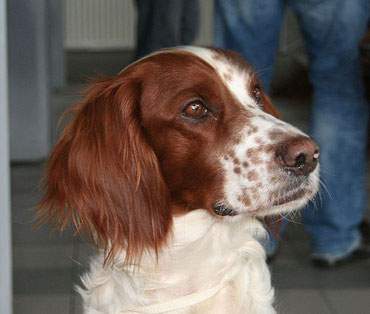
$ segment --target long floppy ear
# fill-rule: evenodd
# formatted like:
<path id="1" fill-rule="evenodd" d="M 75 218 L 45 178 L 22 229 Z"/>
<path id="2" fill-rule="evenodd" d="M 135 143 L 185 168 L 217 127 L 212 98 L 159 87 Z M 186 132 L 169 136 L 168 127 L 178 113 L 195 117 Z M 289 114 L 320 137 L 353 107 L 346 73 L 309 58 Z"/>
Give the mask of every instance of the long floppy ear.
<path id="1" fill-rule="evenodd" d="M 169 210 L 169 193 L 162 176 L 156 155 L 145 139 L 145 135 L 140 124 L 139 83 L 122 75 L 115 78 L 102 80 L 91 87 L 83 101 L 72 109 L 73 117 L 62 133 L 61 137 L 51 155 L 44 178 L 45 195 L 36 209 L 41 222 L 53 222 L 62 232 L 72 220 L 78 232 L 86 228 L 96 244 L 104 245 L 106 261 L 113 258 L 118 249 L 126 249 L 126 260 L 139 258 L 145 249 L 152 248 L 157 252 L 165 240 L 171 224 L 171 214 Z"/>

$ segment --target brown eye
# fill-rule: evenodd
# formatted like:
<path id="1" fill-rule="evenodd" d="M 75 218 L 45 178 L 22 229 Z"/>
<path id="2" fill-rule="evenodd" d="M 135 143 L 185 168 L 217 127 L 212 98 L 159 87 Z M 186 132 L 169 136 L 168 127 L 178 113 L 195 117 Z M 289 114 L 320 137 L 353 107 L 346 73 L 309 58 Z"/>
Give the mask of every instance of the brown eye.
<path id="1" fill-rule="evenodd" d="M 203 117 L 206 116 L 208 111 L 206 107 L 199 101 L 195 101 L 187 105 L 184 111 L 183 112 L 184 115 L 188 117 L 198 119 Z"/>
<path id="2" fill-rule="evenodd" d="M 260 104 L 262 101 L 262 91 L 260 86 L 258 85 L 254 87 L 253 94 L 256 102 L 258 103 L 256 104 Z"/>

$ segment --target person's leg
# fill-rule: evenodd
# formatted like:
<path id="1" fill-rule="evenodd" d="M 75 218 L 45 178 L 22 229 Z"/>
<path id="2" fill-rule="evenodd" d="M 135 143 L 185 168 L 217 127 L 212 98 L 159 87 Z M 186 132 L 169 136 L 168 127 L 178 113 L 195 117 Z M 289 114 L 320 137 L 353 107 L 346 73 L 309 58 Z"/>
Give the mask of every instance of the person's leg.
<path id="1" fill-rule="evenodd" d="M 326 188 L 321 189 L 321 203 L 318 198 L 318 208 L 308 208 L 304 214 L 305 225 L 313 240 L 313 257 L 333 260 L 342 258 L 349 254 L 358 246 L 361 239 L 359 225 L 363 217 L 366 205 L 365 194 L 365 156 L 368 114 L 368 105 L 364 98 L 364 89 L 362 81 L 361 64 L 359 53 L 359 45 L 367 25 L 367 15 L 369 11 L 369 0 L 290 0 L 289 2 L 299 19 L 309 56 L 309 76 L 314 88 L 312 114 L 312 135 L 321 148 L 321 178 Z"/>
<path id="2" fill-rule="evenodd" d="M 162 48 L 176 46 L 181 44 L 181 24 L 183 4 L 183 0 L 136 0 L 137 12 L 138 12 L 137 25 L 137 37 L 136 58 L 139 58 L 147 54 Z"/>
<path id="3" fill-rule="evenodd" d="M 193 43 L 195 39 L 198 34 L 200 21 L 200 9 L 198 0 L 182 0 L 183 4 L 181 24 L 181 45 L 189 45 Z"/>
<path id="4" fill-rule="evenodd" d="M 215 21 L 214 25 L 215 33 L 215 46 L 222 48 L 231 49 L 241 53 L 246 60 L 258 71 L 263 84 L 267 91 L 270 85 L 273 72 L 274 59 L 279 38 L 281 24 L 284 12 L 284 0 L 215 0 Z"/>

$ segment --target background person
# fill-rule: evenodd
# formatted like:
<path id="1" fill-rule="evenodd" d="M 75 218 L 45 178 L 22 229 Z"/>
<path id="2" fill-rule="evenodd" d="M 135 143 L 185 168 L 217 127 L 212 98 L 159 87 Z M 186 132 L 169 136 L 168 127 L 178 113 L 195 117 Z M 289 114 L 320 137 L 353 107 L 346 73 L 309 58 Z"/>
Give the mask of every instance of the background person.
<path id="1" fill-rule="evenodd" d="M 215 0 L 215 38 L 216 46 L 241 52 L 244 58 L 250 62 L 257 72 L 263 70 L 262 81 L 265 87 L 269 88 L 273 73 L 273 65 L 279 38 L 280 29 L 286 4 L 292 8 L 299 22 L 309 59 L 309 76 L 313 89 L 311 128 L 312 137 L 317 141 L 321 149 L 320 159 L 322 180 L 328 189 L 321 192 L 322 200 L 317 210 L 306 210 L 303 215 L 306 229 L 312 238 L 312 257 L 315 266 L 335 266 L 358 257 L 370 258 L 370 238 L 362 235 L 367 227 L 362 221 L 366 207 L 365 180 L 365 156 L 367 133 L 368 105 L 365 100 L 359 51 L 359 44 L 366 31 L 370 7 L 369 0 Z M 271 241 L 267 250 L 270 255 L 275 254 L 277 246 L 276 241 Z"/>

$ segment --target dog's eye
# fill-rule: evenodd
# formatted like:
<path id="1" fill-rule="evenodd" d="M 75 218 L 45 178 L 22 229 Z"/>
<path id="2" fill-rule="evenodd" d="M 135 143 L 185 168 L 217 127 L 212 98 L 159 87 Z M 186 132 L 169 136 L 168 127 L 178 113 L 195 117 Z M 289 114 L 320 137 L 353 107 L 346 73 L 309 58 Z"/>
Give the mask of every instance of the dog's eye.
<path id="1" fill-rule="evenodd" d="M 207 108 L 204 106 L 202 102 L 198 101 L 194 101 L 187 105 L 183 112 L 183 114 L 187 117 L 191 118 L 198 119 L 202 118 L 206 116 L 208 112 Z"/>
<path id="2" fill-rule="evenodd" d="M 260 104 L 262 101 L 262 91 L 260 86 L 258 85 L 257 84 L 254 88 L 253 93 L 254 98 L 257 104 Z"/>

